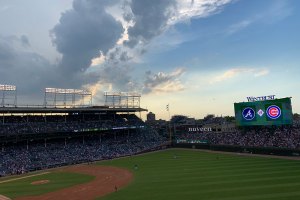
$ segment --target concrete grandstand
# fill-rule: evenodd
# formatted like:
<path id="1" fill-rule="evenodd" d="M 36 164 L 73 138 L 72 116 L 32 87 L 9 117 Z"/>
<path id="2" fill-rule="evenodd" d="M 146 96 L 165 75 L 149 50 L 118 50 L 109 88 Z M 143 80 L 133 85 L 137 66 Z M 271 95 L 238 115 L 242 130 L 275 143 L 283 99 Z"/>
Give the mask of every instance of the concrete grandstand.
<path id="1" fill-rule="evenodd" d="M 0 176 L 25 173 L 31 171 L 78 163 L 89 162 L 131 155 L 164 147 L 166 144 L 166 139 L 160 136 L 157 132 L 146 125 L 135 113 L 139 113 L 147 110 L 133 104 L 127 104 L 127 106 L 121 106 L 115 102 L 113 106 L 74 106 L 74 103 L 70 106 L 41 106 L 20 107 L 18 106 L 7 106 L 0 107 L 0 138 L 1 144 L 0 158 L 1 162 L 0 169 Z"/>

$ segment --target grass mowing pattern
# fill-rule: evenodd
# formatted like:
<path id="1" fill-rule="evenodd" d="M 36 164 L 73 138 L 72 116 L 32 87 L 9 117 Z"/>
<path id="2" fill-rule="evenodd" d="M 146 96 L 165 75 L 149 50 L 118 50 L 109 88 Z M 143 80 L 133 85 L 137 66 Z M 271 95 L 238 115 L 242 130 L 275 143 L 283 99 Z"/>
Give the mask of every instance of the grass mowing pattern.
<path id="1" fill-rule="evenodd" d="M 99 199 L 110 200 L 165 200 L 169 199 L 174 200 L 182 200 L 186 199 L 191 200 L 281 200 L 300 200 L 300 161 L 257 157 L 251 157 L 240 155 L 228 155 L 189 150 L 180 150 L 174 149 L 165 151 L 153 153 L 110 161 L 100 162 L 101 165 L 110 165 L 122 167 L 129 169 L 134 172 L 135 179 L 130 185 L 112 194 Z M 138 170 L 133 169 L 136 163 L 138 166 Z"/>
<path id="2" fill-rule="evenodd" d="M 13 198 L 21 196 L 29 196 L 38 195 L 46 193 L 60 189 L 70 187 L 74 185 L 91 181 L 94 177 L 93 176 L 81 174 L 65 172 L 51 172 L 51 173 L 38 176 L 31 177 L 10 182 L 0 184 L 0 194 Z M 45 184 L 37 185 L 31 185 L 31 182 L 37 181 L 39 180 L 49 180 L 50 182 Z"/>

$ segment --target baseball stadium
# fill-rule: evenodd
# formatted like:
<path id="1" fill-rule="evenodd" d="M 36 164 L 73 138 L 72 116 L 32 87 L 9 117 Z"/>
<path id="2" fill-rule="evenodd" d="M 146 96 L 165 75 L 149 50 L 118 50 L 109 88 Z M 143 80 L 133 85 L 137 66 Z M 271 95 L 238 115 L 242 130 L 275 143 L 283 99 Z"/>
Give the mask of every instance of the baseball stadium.
<path id="1" fill-rule="evenodd" d="M 97 107 L 92 104 L 92 94 L 88 91 L 72 89 L 46 88 L 43 106 L 18 106 L 17 101 L 16 87 L 11 85 L 1 85 L 2 99 L 0 110 L 0 146 L 0 200 L 14 199 L 19 200 L 51 199 L 77 200 L 102 199 L 106 200 L 119 199 L 129 200 L 166 199 L 242 200 L 257 199 L 287 200 L 300 199 L 300 131 L 298 121 L 293 116 L 291 98 L 287 98 L 244 102 L 234 104 L 235 115 L 234 119 L 210 116 L 192 123 L 183 117 L 173 117 L 171 121 L 159 124 L 143 122 L 140 114 L 149 110 L 140 107 L 141 94 L 122 92 L 104 92 L 105 104 Z"/>

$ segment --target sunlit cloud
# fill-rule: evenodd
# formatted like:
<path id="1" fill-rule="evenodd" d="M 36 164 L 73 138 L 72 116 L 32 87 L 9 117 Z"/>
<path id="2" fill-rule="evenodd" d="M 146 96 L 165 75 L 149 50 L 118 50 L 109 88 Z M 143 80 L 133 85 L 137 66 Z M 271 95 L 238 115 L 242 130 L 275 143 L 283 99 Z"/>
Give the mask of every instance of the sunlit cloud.
<path id="1" fill-rule="evenodd" d="M 264 69 L 260 70 L 254 73 L 254 76 L 257 77 L 264 76 L 268 74 L 269 74 L 269 70 L 267 69 Z"/>
<path id="2" fill-rule="evenodd" d="M 91 66 L 94 66 L 99 65 L 105 62 L 105 56 L 101 55 L 100 56 L 93 59 L 92 58 Z"/>
<path id="3" fill-rule="evenodd" d="M 169 24 L 173 24 L 177 23 L 181 21 L 186 21 L 191 19 L 192 18 L 199 18 L 206 17 L 215 13 L 219 11 L 222 7 L 223 6 L 233 1 L 231 0 L 177 0 L 177 5 L 178 9 L 175 15 L 169 20 Z"/>
<path id="4" fill-rule="evenodd" d="M 169 80 L 169 81 L 162 83 L 156 86 L 152 89 L 152 93 L 158 94 L 163 93 L 170 93 L 182 91 L 186 88 L 185 87 L 182 83 L 181 81 L 177 80 Z"/>
<path id="5" fill-rule="evenodd" d="M 152 74 L 152 72 L 150 71 L 146 72 L 146 79 L 144 83 L 144 87 L 143 92 L 147 94 L 150 93 L 166 93 L 182 91 L 186 88 L 180 79 L 183 74 L 186 70 L 183 68 L 179 68 L 177 69 L 176 69 L 170 73 L 159 72 L 156 74 Z"/>
<path id="6" fill-rule="evenodd" d="M 221 74 L 216 76 L 211 79 L 210 83 L 213 84 L 215 83 L 227 81 L 227 80 L 232 79 L 241 75 L 251 75 L 255 77 L 265 76 L 265 75 L 269 74 L 269 70 L 267 69 L 246 68 L 245 68 L 232 68 L 234 69 L 230 69 Z"/>

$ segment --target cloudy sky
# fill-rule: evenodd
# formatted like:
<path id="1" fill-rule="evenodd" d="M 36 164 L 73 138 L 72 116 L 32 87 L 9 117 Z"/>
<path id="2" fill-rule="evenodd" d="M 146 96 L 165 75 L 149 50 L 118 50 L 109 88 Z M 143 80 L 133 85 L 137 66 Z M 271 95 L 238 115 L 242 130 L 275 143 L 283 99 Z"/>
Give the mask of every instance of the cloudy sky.
<path id="1" fill-rule="evenodd" d="M 142 94 L 141 105 L 156 114 L 157 118 L 168 119 L 169 115 L 165 105 L 170 104 L 170 115 L 182 114 L 192 117 L 201 118 L 207 114 L 224 115 L 234 115 L 233 102 L 247 101 L 246 96 L 258 96 L 275 94 L 277 98 L 292 97 L 293 111 L 300 114 L 300 20 L 300 1 L 292 0 L 127 0 L 0 0 L 0 84 L 9 84 L 16 85 L 18 89 L 18 104 L 43 104 L 44 88 L 49 87 L 90 89 L 94 94 L 93 104 L 103 104 L 103 91 L 135 91 Z"/>

